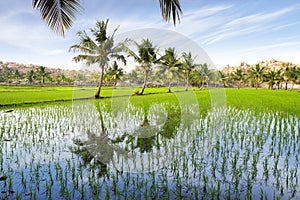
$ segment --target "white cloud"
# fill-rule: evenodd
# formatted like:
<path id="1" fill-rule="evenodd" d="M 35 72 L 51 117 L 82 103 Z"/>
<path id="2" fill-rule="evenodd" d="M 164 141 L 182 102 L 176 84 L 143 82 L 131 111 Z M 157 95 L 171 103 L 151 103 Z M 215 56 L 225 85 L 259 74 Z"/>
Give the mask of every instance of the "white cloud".
<path id="1" fill-rule="evenodd" d="M 166 24 L 159 15 L 159 7 L 155 12 L 146 10 L 142 13 L 138 10 L 128 10 L 126 15 L 122 12 L 122 16 L 118 13 L 112 14 L 113 10 L 106 10 L 99 7 L 99 13 L 90 13 L 86 9 L 84 15 L 79 15 L 71 30 L 67 32 L 65 38 L 58 37 L 50 30 L 41 19 L 38 11 L 32 9 L 30 2 L 25 8 L 19 8 L 16 3 L 13 9 L 7 9 L 0 13 L 0 23 L 1 27 L 0 36 L 0 44 L 4 50 L 6 44 L 12 48 L 14 47 L 20 50 L 33 53 L 32 57 L 28 57 L 27 60 L 40 63 L 45 62 L 49 66 L 53 65 L 60 66 L 79 66 L 71 61 L 72 54 L 68 52 L 69 46 L 77 42 L 77 37 L 76 32 L 80 30 L 86 30 L 94 26 L 98 16 L 110 16 L 109 29 L 110 33 L 117 25 L 121 25 L 116 35 L 121 35 L 133 30 L 151 28 L 174 31 L 186 36 L 197 42 L 198 46 L 201 45 L 211 50 L 209 53 L 218 66 L 223 66 L 228 63 L 233 63 L 237 60 L 242 61 L 245 59 L 256 59 L 262 57 L 256 53 L 263 50 L 272 50 L 278 48 L 284 48 L 299 45 L 299 38 L 295 36 L 299 29 L 293 30 L 300 23 L 295 16 L 299 9 L 299 5 L 289 6 L 282 9 L 277 6 L 270 5 L 271 12 L 262 7 L 253 9 L 245 10 L 241 9 L 241 6 L 222 2 L 218 5 L 203 6 L 200 2 L 196 7 L 184 9 L 184 15 L 182 16 L 181 23 L 174 27 L 172 23 Z M 239 44 L 245 36 L 251 36 L 251 48 L 246 49 Z M 274 43 L 266 36 L 268 32 L 275 39 Z M 174 41 L 169 40 L 164 43 L 176 44 L 176 38 L 173 38 Z M 275 58 L 281 55 L 277 52 L 271 51 Z M 10 54 L 17 58 L 21 56 L 11 52 Z M 227 48 L 231 52 L 222 52 Z M 289 33 L 290 39 L 285 38 Z M 261 41 L 269 45 L 262 45 Z M 286 51 L 294 55 L 292 51 Z M 99 3 L 95 0 L 94 5 Z M 229 47 L 225 42 L 230 43 Z M 26 15 L 26 19 L 21 18 Z"/>
<path id="2" fill-rule="evenodd" d="M 300 42 L 290 41 L 292 42 L 286 42 L 273 44 L 261 46 L 253 48 L 251 48 L 243 50 L 243 52 L 253 52 L 257 51 L 268 50 L 277 48 L 282 47 L 296 46 L 300 46 Z"/>
<path id="3" fill-rule="evenodd" d="M 298 6 L 292 6 L 294 7 L 289 7 L 281 10 L 268 13 L 258 13 L 245 16 L 234 19 L 218 27 L 218 28 L 202 38 L 204 40 L 202 44 L 208 45 L 230 38 L 238 36 L 248 35 L 254 33 L 262 32 L 264 31 L 268 31 L 277 27 L 278 27 L 278 18 L 283 16 L 288 13 L 298 9 Z"/>

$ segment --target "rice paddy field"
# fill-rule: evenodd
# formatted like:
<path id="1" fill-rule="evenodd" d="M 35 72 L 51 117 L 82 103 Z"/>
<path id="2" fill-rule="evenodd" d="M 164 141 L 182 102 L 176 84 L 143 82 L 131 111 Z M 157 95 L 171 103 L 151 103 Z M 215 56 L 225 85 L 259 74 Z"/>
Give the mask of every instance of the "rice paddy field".
<path id="1" fill-rule="evenodd" d="M 295 91 L 277 91 L 245 89 L 227 89 L 218 93 L 214 90 L 196 90 L 188 92 L 179 91 L 168 94 L 166 88 L 148 89 L 146 95 L 140 96 L 121 95 L 133 89 L 127 89 L 124 93 L 118 91 L 115 98 L 104 98 L 99 100 L 82 100 L 66 101 L 73 98 L 87 96 L 93 93 L 94 89 L 66 88 L 14 88 L 1 88 L 0 99 L 2 106 L 0 113 L 0 199 L 300 199 L 300 167 L 299 163 L 300 155 L 300 93 Z M 108 97 L 115 93 L 107 87 L 103 94 Z M 49 103 L 44 101 L 64 99 L 66 102 Z M 24 106 L 21 102 L 42 102 Z M 60 91 L 53 96 L 51 90 Z M 39 100 L 35 94 L 43 94 Z M 27 93 L 26 98 L 21 92 Z"/>

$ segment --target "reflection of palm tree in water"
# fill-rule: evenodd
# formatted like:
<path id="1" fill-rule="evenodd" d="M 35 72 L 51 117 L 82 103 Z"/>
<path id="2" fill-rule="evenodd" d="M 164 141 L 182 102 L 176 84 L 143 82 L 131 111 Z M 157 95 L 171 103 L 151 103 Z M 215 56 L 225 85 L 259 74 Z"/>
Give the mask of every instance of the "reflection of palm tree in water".
<path id="1" fill-rule="evenodd" d="M 115 152 L 119 156 L 123 157 L 128 158 L 128 153 L 133 152 L 136 148 L 142 153 L 146 152 L 150 152 L 155 145 L 159 150 L 161 142 L 159 135 L 163 136 L 164 139 L 170 139 L 176 135 L 176 131 L 180 124 L 180 113 L 178 109 L 172 109 L 168 108 L 167 112 L 168 114 L 165 122 L 160 131 L 156 125 L 151 125 L 149 118 L 149 106 L 143 107 L 144 115 L 143 121 L 141 125 L 135 130 L 133 134 L 125 133 L 118 137 L 114 139 L 109 138 L 108 132 L 103 115 L 103 111 L 100 106 L 99 102 L 95 102 L 95 106 L 98 113 L 101 130 L 101 134 L 96 134 L 89 131 L 87 133 L 87 140 L 83 142 L 79 141 L 74 141 L 75 144 L 80 146 L 81 151 L 76 153 L 80 154 L 85 164 L 89 163 L 94 159 L 95 163 L 101 167 L 101 171 L 105 174 L 107 169 L 107 165 L 111 162 Z M 119 148 L 118 145 L 114 145 L 125 141 L 127 145 L 124 149 Z M 133 142 L 137 141 L 135 145 Z M 137 136 L 137 140 L 135 140 Z"/>
<path id="2" fill-rule="evenodd" d="M 162 137 L 166 139 L 171 139 L 176 133 L 176 129 L 179 127 L 180 123 L 180 118 L 177 116 L 180 116 L 179 111 L 178 109 L 168 109 L 167 112 L 167 118 L 163 126 L 159 131 L 158 126 L 159 125 L 151 125 L 150 121 L 149 120 L 149 115 L 150 105 L 148 105 L 143 107 L 144 115 L 143 121 L 139 128 L 135 130 L 133 134 L 124 133 L 122 136 L 112 141 L 115 145 L 115 143 L 123 142 L 126 138 L 127 137 L 129 142 L 133 142 L 136 137 L 138 137 L 136 145 L 130 144 L 132 148 L 131 151 L 134 151 L 134 149 L 139 149 L 141 153 L 148 152 L 150 152 L 155 145 L 158 149 L 160 147 L 160 143 L 158 135 L 164 136 Z M 128 150 L 128 148 L 125 149 Z"/>

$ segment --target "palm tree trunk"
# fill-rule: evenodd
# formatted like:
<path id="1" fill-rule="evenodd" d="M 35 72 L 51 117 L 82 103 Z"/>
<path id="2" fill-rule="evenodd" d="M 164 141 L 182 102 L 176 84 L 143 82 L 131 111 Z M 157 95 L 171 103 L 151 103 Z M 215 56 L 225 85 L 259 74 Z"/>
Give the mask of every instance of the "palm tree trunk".
<path id="1" fill-rule="evenodd" d="M 169 80 L 168 92 L 170 93 L 171 91 L 171 80 Z"/>
<path id="2" fill-rule="evenodd" d="M 288 88 L 288 82 L 286 80 L 285 85 L 285 90 L 289 89 Z"/>
<path id="3" fill-rule="evenodd" d="M 101 73 L 100 80 L 98 86 L 98 88 L 94 96 L 96 98 L 100 98 L 101 89 L 103 81 L 104 71 L 104 66 L 101 66 Z"/>
<path id="4" fill-rule="evenodd" d="M 269 88 L 268 89 L 272 90 L 273 88 L 273 87 L 272 83 L 269 83 Z"/>
<path id="5" fill-rule="evenodd" d="M 148 71 L 146 69 L 145 74 L 144 81 L 141 91 L 137 94 L 142 95 L 143 94 L 147 84 L 148 75 Z"/>
<path id="6" fill-rule="evenodd" d="M 188 91 L 189 83 L 189 78 L 187 78 L 186 81 L 186 86 L 185 91 Z"/>
<path id="7" fill-rule="evenodd" d="M 114 82 L 114 89 L 116 89 L 116 86 L 117 82 Z"/>
<path id="8" fill-rule="evenodd" d="M 203 81 L 202 80 L 199 87 L 200 91 L 203 87 Z"/>

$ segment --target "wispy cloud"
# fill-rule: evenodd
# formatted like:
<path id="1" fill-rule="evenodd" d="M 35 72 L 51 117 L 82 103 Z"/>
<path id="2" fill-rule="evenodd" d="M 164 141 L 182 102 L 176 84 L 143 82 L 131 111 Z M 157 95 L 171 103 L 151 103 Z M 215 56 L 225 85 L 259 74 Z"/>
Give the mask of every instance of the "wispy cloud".
<path id="1" fill-rule="evenodd" d="M 296 42 L 292 41 L 293 42 L 285 42 L 273 44 L 266 45 L 253 48 L 249 48 L 242 51 L 247 53 L 250 52 L 254 52 L 258 51 L 267 50 L 283 47 L 296 46 L 300 45 L 300 42 Z"/>
<path id="2" fill-rule="evenodd" d="M 199 19 L 210 16 L 214 15 L 220 12 L 224 11 L 233 7 L 233 5 L 219 5 L 215 6 L 211 6 L 209 7 L 207 6 L 199 9 L 193 10 L 191 10 L 185 13 L 183 17 L 183 20 L 188 20 L 186 21 L 192 20 Z"/>
<path id="3" fill-rule="evenodd" d="M 274 30 L 278 25 L 278 18 L 282 17 L 288 13 L 299 9 L 299 6 L 286 7 L 287 8 L 267 13 L 262 13 L 264 12 L 249 15 L 240 17 L 232 20 L 218 27 L 215 31 L 211 31 L 211 33 L 203 37 L 204 41 L 201 43 L 208 45 L 226 39 L 238 36 L 247 35 L 272 29 Z"/>
<path id="4" fill-rule="evenodd" d="M 281 10 L 269 13 L 262 13 L 254 14 L 238 18 L 239 19 L 235 19 L 228 23 L 223 26 L 225 27 L 229 27 L 244 26 L 252 24 L 263 23 L 269 22 L 274 20 L 283 15 L 296 9 L 297 9 L 298 6 L 292 6 L 294 7 L 289 7 Z"/>

